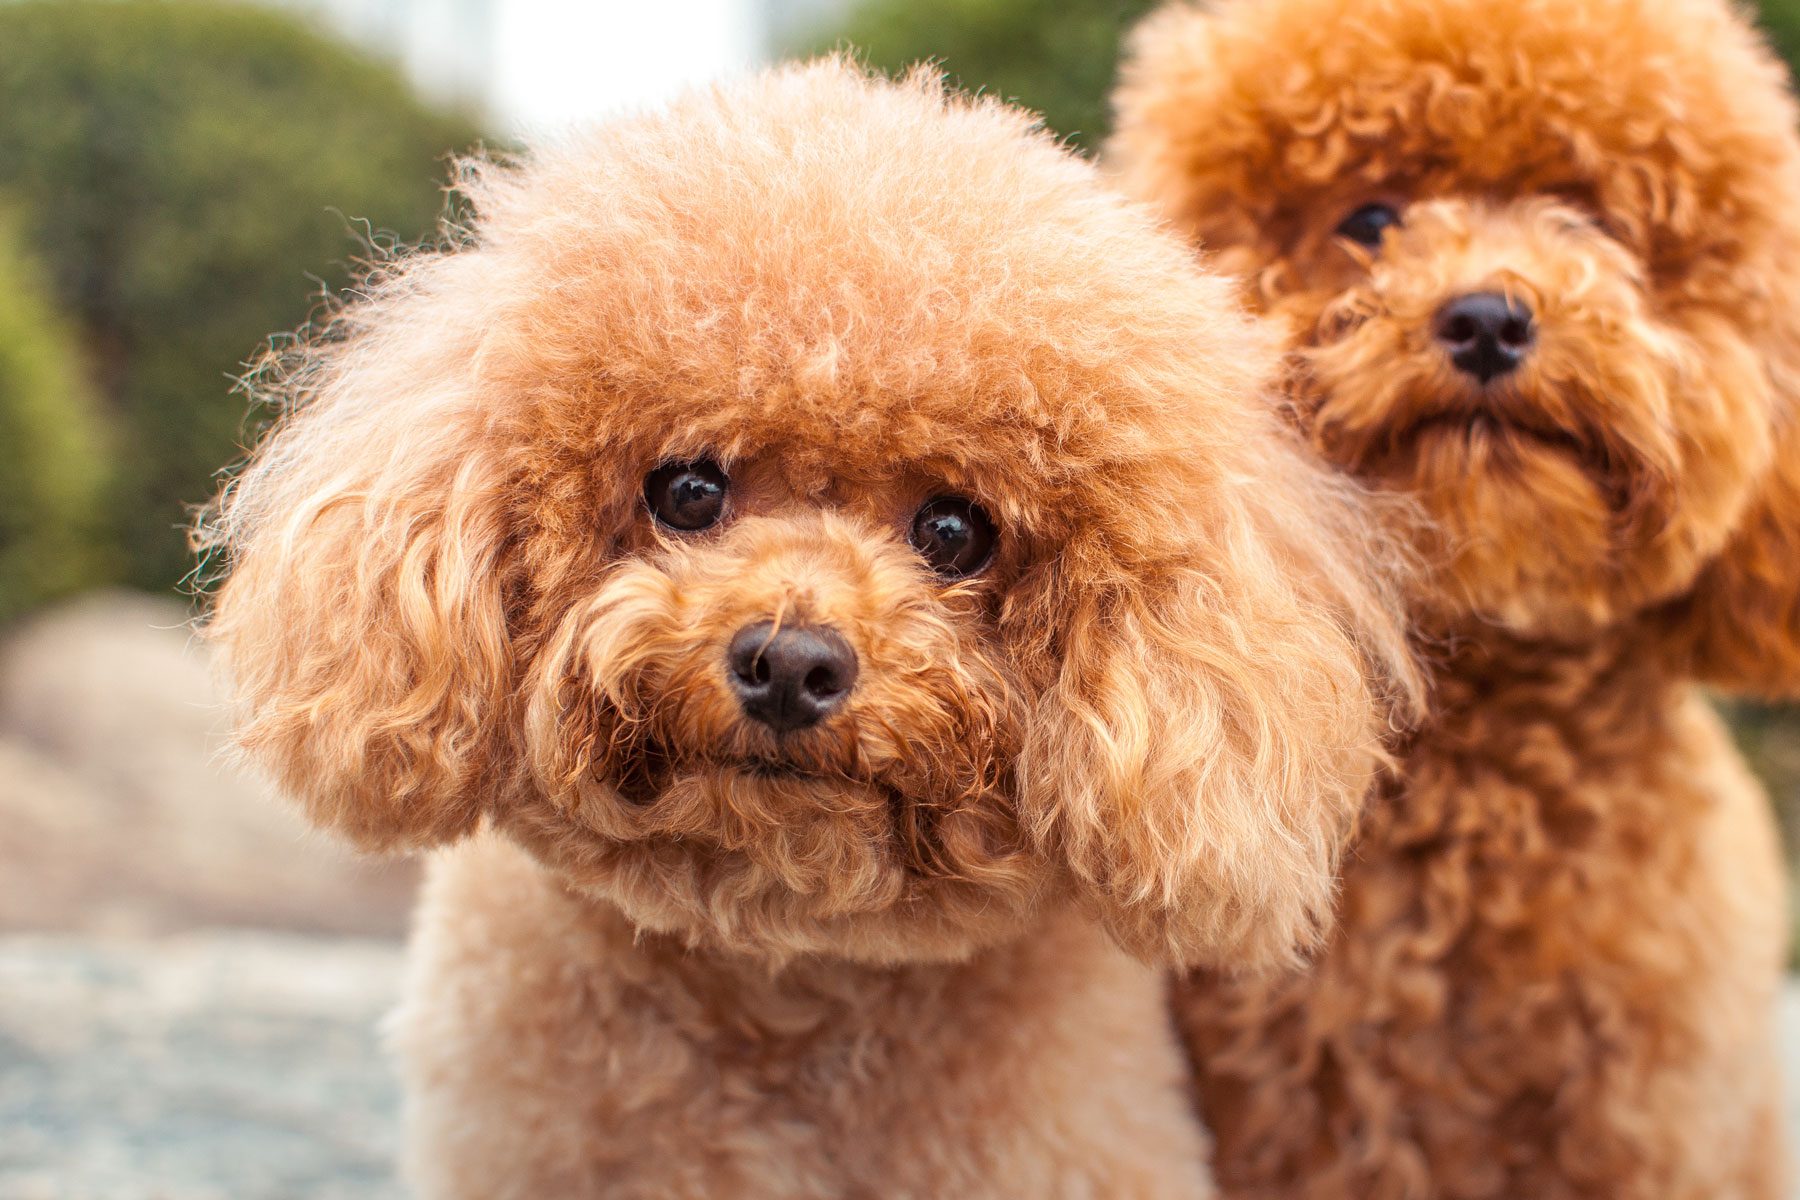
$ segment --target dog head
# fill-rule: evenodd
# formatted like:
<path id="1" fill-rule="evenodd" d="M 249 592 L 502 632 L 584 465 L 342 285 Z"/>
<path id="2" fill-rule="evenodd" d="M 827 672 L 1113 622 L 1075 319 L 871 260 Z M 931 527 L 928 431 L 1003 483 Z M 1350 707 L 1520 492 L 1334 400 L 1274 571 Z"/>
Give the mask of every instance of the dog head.
<path id="1" fill-rule="evenodd" d="M 1084 902 L 1138 953 L 1259 959 L 1291 952 L 1328 907 L 1334 849 L 1371 773 L 1385 716 L 1364 669 L 1405 684 L 1405 651 L 1351 497 L 1287 441 L 1261 388 L 1278 352 L 1182 247 L 1011 109 L 952 97 L 924 75 L 893 86 L 831 60 L 692 95 L 661 113 L 618 122 L 514 166 L 472 165 L 464 185 L 471 217 L 457 246 L 397 262 L 260 383 L 292 409 L 220 498 L 205 531 L 228 565 L 209 630 L 226 647 L 245 707 L 241 739 L 322 822 L 373 848 L 429 846 L 490 822 L 577 885 L 610 899 L 642 925 L 761 954 L 823 951 L 883 961 L 958 954 L 1012 932 L 1062 893 Z"/>
<path id="2" fill-rule="evenodd" d="M 1109 151 L 1132 192 L 1157 203 L 1225 265 L 1249 275 L 1260 304 L 1290 326 L 1293 391 L 1299 416 L 1326 457 L 1376 486 L 1416 497 L 1431 519 L 1424 609 L 1451 621 L 1497 622 L 1521 634 L 1580 636 L 1637 614 L 1674 611 L 1677 640 L 1734 624 L 1744 645 L 1701 652 L 1724 676 L 1757 661 L 1800 684 L 1800 577 L 1795 389 L 1800 163 L 1784 72 L 1741 18 L 1718 0 L 1526 0 L 1501 6 L 1466 0 L 1225 0 L 1163 10 L 1138 31 L 1118 97 L 1119 130 Z"/>

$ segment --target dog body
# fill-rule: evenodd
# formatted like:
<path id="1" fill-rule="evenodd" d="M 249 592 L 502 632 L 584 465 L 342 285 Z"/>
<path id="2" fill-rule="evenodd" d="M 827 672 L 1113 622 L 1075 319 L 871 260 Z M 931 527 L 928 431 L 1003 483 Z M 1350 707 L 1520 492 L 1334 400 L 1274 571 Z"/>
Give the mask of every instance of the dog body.
<path id="1" fill-rule="evenodd" d="M 1272 980 L 1198 974 L 1176 989 L 1178 1019 L 1190 1043 L 1225 1194 L 1252 1197 L 1784 1197 L 1785 1129 L 1773 1019 L 1786 937 L 1780 862 L 1768 804 L 1711 708 L 1632 645 L 1622 642 L 1578 650 L 1496 645 L 1462 653 L 1439 674 L 1436 713 L 1401 761 L 1403 780 L 1372 806 L 1347 866 L 1340 910 L 1343 928 L 1309 972 Z"/>
<path id="2" fill-rule="evenodd" d="M 808 959 L 776 972 L 761 958 L 704 950 L 637 929 L 619 910 L 572 893 L 521 851 L 494 839 L 452 849 L 432 865 L 406 999 L 396 1025 L 409 1096 L 408 1173 L 425 1195 L 496 1198 L 561 1196 L 704 1197 L 1174 1197 L 1209 1195 L 1204 1141 L 1192 1115 L 1188 1073 L 1168 1018 L 1161 973 L 1124 955 L 1090 922 L 1071 913 L 963 963 L 869 967 Z"/>
<path id="3" fill-rule="evenodd" d="M 1175 239 L 1012 109 L 948 96 L 931 78 L 886 85 L 831 61 L 704 92 L 507 167 L 470 167 L 469 226 L 449 249 L 401 259 L 255 384 L 290 410 L 219 501 L 202 534 L 228 567 L 208 631 L 226 649 L 244 707 L 239 739 L 323 825 L 370 849 L 437 848 L 397 1037 L 409 1086 L 409 1170 L 434 1197 L 1198 1196 L 1210 1190 L 1174 1031 L 1143 961 L 1278 962 L 1315 937 L 1332 896 L 1337 852 L 1379 764 L 1382 732 L 1415 689 L 1397 598 L 1381 580 L 1384 544 L 1355 494 L 1282 429 L 1267 391 L 1279 350 Z"/>
<path id="4" fill-rule="evenodd" d="M 1780 696 L 1800 689 L 1800 409 L 1796 409 L 1800 156 L 1784 72 L 1737 13 L 1713 0 L 1530 0 L 1502 7 L 1454 0 L 1222 0 L 1151 17 L 1124 72 L 1113 157 L 1130 192 L 1158 203 L 1289 328 L 1292 411 L 1326 460 L 1423 511 L 1412 536 L 1426 561 L 1413 612 L 1435 655 L 1434 706 L 1348 856 L 1338 929 L 1310 973 L 1272 982 L 1203 971 L 1176 989 L 1225 1192 L 1240 1197 L 1689 1200 L 1784 1196 L 1773 1011 L 1783 958 L 1785 903 L 1767 804 L 1693 687 L 1697 681 Z"/>

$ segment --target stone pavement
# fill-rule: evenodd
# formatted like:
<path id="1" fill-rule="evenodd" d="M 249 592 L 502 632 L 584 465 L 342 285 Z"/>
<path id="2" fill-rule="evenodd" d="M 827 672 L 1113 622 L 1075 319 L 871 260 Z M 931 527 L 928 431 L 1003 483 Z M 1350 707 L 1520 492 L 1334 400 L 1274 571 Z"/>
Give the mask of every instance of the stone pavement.
<path id="1" fill-rule="evenodd" d="M 399 987 L 400 952 L 396 943 L 233 933 L 122 940 L 26 935 L 0 937 L 0 1200 L 397 1200 L 401 1193 L 393 1181 L 397 1089 L 379 1049 L 377 1026 Z"/>

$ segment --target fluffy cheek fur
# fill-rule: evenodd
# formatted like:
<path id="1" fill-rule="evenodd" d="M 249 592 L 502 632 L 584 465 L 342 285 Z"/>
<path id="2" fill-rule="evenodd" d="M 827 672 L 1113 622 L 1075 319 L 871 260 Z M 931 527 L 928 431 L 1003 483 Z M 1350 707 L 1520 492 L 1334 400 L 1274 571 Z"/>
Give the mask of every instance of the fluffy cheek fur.
<path id="1" fill-rule="evenodd" d="M 1520 632 L 1578 635 L 1681 591 L 1725 542 L 1768 458 L 1769 389 L 1749 348 L 1724 323 L 1693 315 L 1679 326 L 1652 312 L 1639 263 L 1575 212 L 1543 200 L 1496 208 L 1442 200 L 1414 207 L 1360 281 L 1342 291 L 1298 291 L 1279 304 L 1285 315 L 1312 333 L 1297 355 L 1302 402 L 1316 442 L 1328 457 L 1379 486 L 1415 497 L 1431 520 L 1423 536 L 1430 583 L 1423 606 L 1449 620 L 1470 613 Z M 1537 343 L 1520 371 L 1482 390 L 1459 375 L 1432 334 L 1439 309 L 1455 296 L 1488 289 L 1524 300 L 1536 315 Z"/>
<path id="2" fill-rule="evenodd" d="M 643 926 L 777 955 L 819 949 L 879 959 L 955 954 L 1022 925 L 1047 876 L 1024 848 L 1007 776 L 1018 738 L 1015 690 L 969 629 L 981 621 L 974 595 L 936 595 L 906 548 L 837 516 L 745 519 L 718 539 L 622 562 L 555 628 L 527 683 L 526 750 L 536 798 L 498 813 L 498 822 L 577 884 L 603 894 Z M 739 629 L 762 620 L 831 627 L 856 649 L 861 672 L 845 709 L 824 724 L 780 743 L 742 714 L 727 684 L 725 649 Z"/>

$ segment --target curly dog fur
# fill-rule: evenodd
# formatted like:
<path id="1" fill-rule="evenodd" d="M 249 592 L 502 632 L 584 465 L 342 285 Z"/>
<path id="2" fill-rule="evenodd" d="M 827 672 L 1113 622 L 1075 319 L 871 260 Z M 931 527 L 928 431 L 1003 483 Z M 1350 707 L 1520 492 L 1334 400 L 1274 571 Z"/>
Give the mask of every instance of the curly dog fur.
<path id="1" fill-rule="evenodd" d="M 412 979 L 396 1030 L 409 1090 L 409 1171 L 429 1197 L 1205 1196 L 1205 1149 L 1155 961 L 1275 962 L 1314 939 L 1330 907 L 1338 849 L 1378 768 L 1391 710 L 1415 685 L 1381 539 L 1352 485 L 1309 455 L 1270 403 L 1280 349 L 1185 248 L 1012 109 L 949 95 L 927 75 L 888 85 L 830 60 L 707 91 L 505 165 L 470 164 L 462 187 L 470 217 L 450 247 L 398 260 L 256 383 L 289 412 L 222 495 L 201 534 L 228 567 L 208 630 L 227 650 L 243 704 L 240 740 L 322 824 L 371 849 L 440 848 L 421 907 Z M 836 638 L 858 668 L 841 709 L 784 733 L 754 716 L 729 665 L 743 630 Z M 915 552 L 920 505 L 945 496 L 977 501 L 998 531 L 986 569 L 944 578 Z M 710 526 L 679 533 L 656 497 L 662 468 L 698 462 L 715 475 Z"/>
<path id="2" fill-rule="evenodd" d="M 1370 814 L 1348 862 L 1339 929 L 1310 974 L 1260 981 L 1203 971 L 1176 993 L 1227 1193 L 1239 1197 L 1504 1197 L 1672 1200 L 1783 1196 L 1772 1006 L 1782 960 L 1783 888 L 1768 811 L 1694 681 L 1775 694 L 1800 690 L 1800 220 L 1800 146 L 1784 73 L 1740 14 L 1713 0 L 1224 0 L 1162 9 L 1141 27 L 1122 77 L 1111 158 L 1130 192 L 1161 205 L 1182 230 L 1247 279 L 1256 304 L 1288 327 L 1292 408 L 1325 458 L 1380 489 L 1415 498 L 1430 519 L 1414 612 L 1441 645 L 1433 717 L 1407 748 L 1398 781 Z M 1515 367 L 1488 382 L 1455 366 L 1451 303 L 1482 292 L 1529 316 Z"/>

